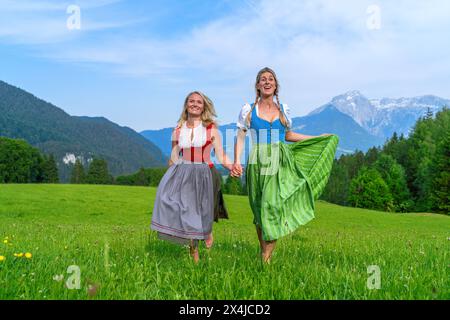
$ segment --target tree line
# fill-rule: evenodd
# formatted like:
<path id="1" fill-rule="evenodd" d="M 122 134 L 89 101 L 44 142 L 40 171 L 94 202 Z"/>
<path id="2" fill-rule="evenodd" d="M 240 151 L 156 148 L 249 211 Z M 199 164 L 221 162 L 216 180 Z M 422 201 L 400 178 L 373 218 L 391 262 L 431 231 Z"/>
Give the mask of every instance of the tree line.
<path id="1" fill-rule="evenodd" d="M 359 151 L 335 159 L 328 183 L 320 199 L 340 205 L 380 210 L 390 212 L 428 212 L 449 213 L 450 181 L 450 109 L 444 108 L 433 117 L 431 110 L 417 121 L 406 139 L 403 134 L 399 136 L 395 133 L 382 147 L 372 147 L 366 153 Z M 26 141 L 0 137 L 0 183 L 58 183 L 58 169 L 54 156 L 41 154 L 39 150 L 31 146 Z M 73 167 L 70 182 L 74 184 L 113 184 L 157 187 L 167 168 L 142 168 L 134 174 L 114 177 L 109 173 L 107 160 L 96 158 L 89 162 L 86 169 L 78 158 Z M 229 176 L 223 181 L 222 190 L 224 194 L 246 195 L 245 178 L 240 179 Z"/>
<path id="2" fill-rule="evenodd" d="M 349 155 L 342 155 L 339 159 L 335 159 L 330 178 L 321 199 L 341 205 L 380 210 L 391 212 L 432 212 L 449 214 L 450 208 L 450 109 L 446 107 L 434 115 L 429 109 L 423 117 L 419 118 L 409 134 L 408 138 L 394 134 L 383 146 L 370 148 L 366 153 L 359 151 Z"/>
<path id="3" fill-rule="evenodd" d="M 0 137 L 0 183 L 59 183 L 57 164 L 53 155 L 46 155 L 41 153 L 38 149 L 33 147 L 23 140 Z"/>
<path id="4" fill-rule="evenodd" d="M 40 152 L 37 148 L 33 147 L 24 140 L 0 137 L 0 183 L 60 183 L 57 163 L 53 154 L 47 155 Z M 110 184 L 114 182 L 113 177 L 109 174 L 106 161 L 102 159 L 93 159 L 90 164 L 86 174 L 83 167 L 79 159 L 75 164 L 72 171 L 71 183 L 104 184 Z"/>
<path id="5" fill-rule="evenodd" d="M 20 139 L 12 139 L 4 137 L 0 137 L 0 183 L 59 183 L 58 166 L 53 154 L 48 155 L 44 154 L 24 140 Z M 168 168 L 142 168 L 137 172 L 133 174 L 119 176 L 115 178 L 109 173 L 108 164 L 106 160 L 101 158 L 94 158 L 85 166 L 78 158 L 72 168 L 70 182 L 72 184 L 111 184 L 135 186 L 150 186 L 157 187 L 160 181 Z M 229 177 L 224 182 L 222 188 L 224 193 L 231 194 L 246 195 L 246 187 L 242 184 L 240 179 Z"/>

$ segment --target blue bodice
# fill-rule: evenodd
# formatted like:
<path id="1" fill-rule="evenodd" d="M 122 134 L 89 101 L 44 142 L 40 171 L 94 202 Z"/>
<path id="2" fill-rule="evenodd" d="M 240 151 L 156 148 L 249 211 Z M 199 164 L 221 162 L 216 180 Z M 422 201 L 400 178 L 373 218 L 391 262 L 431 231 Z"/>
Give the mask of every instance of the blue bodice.
<path id="1" fill-rule="evenodd" d="M 270 143 L 285 142 L 285 137 L 286 129 L 281 122 L 280 118 L 276 119 L 272 123 L 257 116 L 257 107 L 253 108 L 251 116 L 250 129 L 251 134 L 253 143 L 262 144 L 266 143 Z"/>

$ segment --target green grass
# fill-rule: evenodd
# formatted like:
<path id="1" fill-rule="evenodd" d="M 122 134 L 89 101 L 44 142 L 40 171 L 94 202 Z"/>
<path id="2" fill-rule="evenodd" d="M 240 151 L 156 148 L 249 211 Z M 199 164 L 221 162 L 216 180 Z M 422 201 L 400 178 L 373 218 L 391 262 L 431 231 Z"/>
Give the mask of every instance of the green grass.
<path id="1" fill-rule="evenodd" d="M 0 299 L 450 299 L 450 216 L 430 214 L 395 214 L 343 207 L 319 201 L 316 208 L 316 219 L 293 234 L 279 240 L 271 265 L 264 266 L 260 263 L 257 239 L 247 198 L 238 196 L 226 196 L 225 200 L 230 213 L 230 219 L 214 225 L 215 243 L 210 253 L 202 246 L 200 264 L 193 265 L 187 249 L 158 240 L 149 228 L 156 189 L 140 187 L 53 185 L 0 185 L 0 255 L 7 257 L 0 265 Z M 81 290 L 69 290 L 64 285 L 69 276 L 66 269 L 72 265 L 80 266 L 81 273 Z M 368 275 L 367 268 L 371 265 L 378 265 L 381 271 L 381 289 L 369 290 L 367 286 Z M 33 254 L 32 259 L 16 258 L 13 253 L 28 252 Z M 91 283 L 98 288 L 95 295 L 88 295 L 87 288 Z M 64 275 L 64 281 L 52 280 L 55 275 Z M 11 245 L 2 243 L 5 237 L 9 237 Z"/>

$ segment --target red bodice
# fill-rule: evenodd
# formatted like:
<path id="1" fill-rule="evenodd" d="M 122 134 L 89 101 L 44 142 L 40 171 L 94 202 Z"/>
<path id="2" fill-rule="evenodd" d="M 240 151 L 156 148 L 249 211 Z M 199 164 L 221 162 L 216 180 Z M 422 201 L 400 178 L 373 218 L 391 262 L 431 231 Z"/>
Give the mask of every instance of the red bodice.
<path id="1" fill-rule="evenodd" d="M 180 152 L 183 160 L 198 163 L 207 163 L 210 168 L 214 166 L 211 160 L 210 155 L 213 147 L 212 140 L 212 136 L 211 132 L 214 124 L 209 124 L 206 129 L 206 141 L 204 145 L 200 147 L 181 148 Z M 178 146 L 180 133 L 180 129 L 179 126 L 176 130 L 176 142 Z"/>

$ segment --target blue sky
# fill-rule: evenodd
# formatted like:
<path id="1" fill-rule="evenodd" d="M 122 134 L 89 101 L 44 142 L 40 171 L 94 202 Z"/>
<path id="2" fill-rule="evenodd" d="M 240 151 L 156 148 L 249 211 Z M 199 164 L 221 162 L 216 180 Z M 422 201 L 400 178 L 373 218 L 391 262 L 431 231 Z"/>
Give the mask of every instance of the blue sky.
<path id="1" fill-rule="evenodd" d="M 159 1 L 145 0 L 102 0 L 68 1 L 44 0 L 0 0 L 0 79 L 24 89 L 56 105 L 72 115 L 103 116 L 121 125 L 128 126 L 138 131 L 173 126 L 177 120 L 186 94 L 194 89 L 203 91 L 214 100 L 221 124 L 234 122 L 243 103 L 254 100 L 254 79 L 259 69 L 268 65 L 276 70 L 281 82 L 281 100 L 289 104 L 294 116 L 302 116 L 329 101 L 332 97 L 350 90 L 359 90 L 370 98 L 413 96 L 429 94 L 450 98 L 450 43 L 447 38 L 450 31 L 450 2 L 445 0 L 398 0 L 394 1 L 338 0 L 164 0 Z M 80 7 L 81 26 L 80 30 L 68 30 L 67 25 L 69 4 Z"/>

